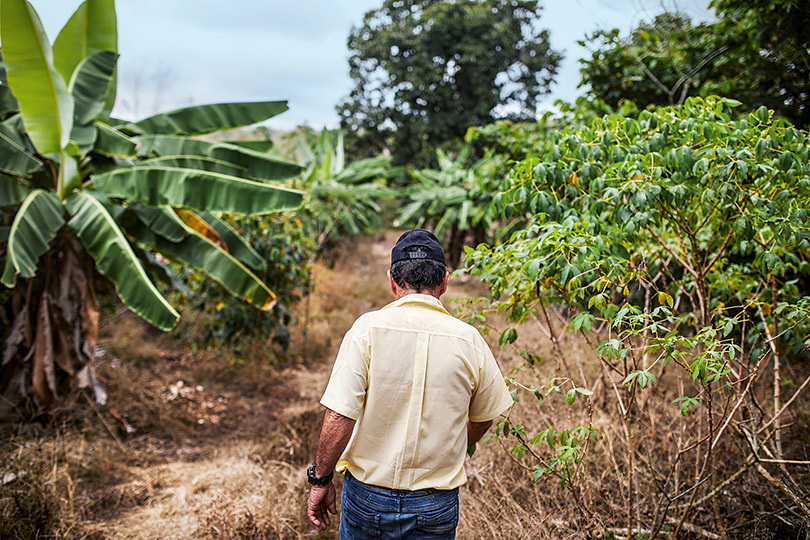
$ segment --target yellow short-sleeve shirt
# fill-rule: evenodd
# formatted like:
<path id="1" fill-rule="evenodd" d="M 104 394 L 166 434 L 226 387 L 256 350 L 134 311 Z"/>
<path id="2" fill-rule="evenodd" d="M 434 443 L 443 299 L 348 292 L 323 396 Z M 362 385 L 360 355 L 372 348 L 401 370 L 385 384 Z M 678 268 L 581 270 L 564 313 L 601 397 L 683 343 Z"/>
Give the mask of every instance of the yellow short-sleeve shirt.
<path id="1" fill-rule="evenodd" d="M 348 471 L 361 482 L 396 489 L 414 490 L 427 488 L 452 489 L 467 481 L 463 466 L 467 445 L 466 420 L 482 422 L 494 419 L 509 408 L 513 402 L 491 351 L 476 329 L 450 315 L 436 297 L 422 294 L 409 294 L 379 310 L 361 316 L 344 337 L 321 403 L 333 411 L 356 420 L 352 436 L 337 465 L 337 471 Z"/>

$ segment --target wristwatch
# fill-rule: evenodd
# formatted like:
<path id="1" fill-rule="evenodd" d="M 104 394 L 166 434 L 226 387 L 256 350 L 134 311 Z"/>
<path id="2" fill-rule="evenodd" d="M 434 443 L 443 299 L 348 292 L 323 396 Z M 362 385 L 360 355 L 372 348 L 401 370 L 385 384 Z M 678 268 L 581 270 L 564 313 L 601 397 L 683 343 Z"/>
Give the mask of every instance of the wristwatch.
<path id="1" fill-rule="evenodd" d="M 332 480 L 334 474 L 332 471 L 329 475 L 320 478 L 315 475 L 315 466 L 313 463 L 307 470 L 307 479 L 309 484 L 319 486 L 323 486 L 329 484 Z"/>

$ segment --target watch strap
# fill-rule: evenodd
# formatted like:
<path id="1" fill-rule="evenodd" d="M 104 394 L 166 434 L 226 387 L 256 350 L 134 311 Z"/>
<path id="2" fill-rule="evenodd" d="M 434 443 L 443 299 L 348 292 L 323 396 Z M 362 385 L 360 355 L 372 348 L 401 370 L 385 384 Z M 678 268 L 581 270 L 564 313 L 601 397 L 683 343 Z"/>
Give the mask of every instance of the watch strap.
<path id="1" fill-rule="evenodd" d="M 334 472 L 332 472 L 328 475 L 324 477 L 317 477 L 315 474 L 315 466 L 313 463 L 307 470 L 307 480 L 311 485 L 322 486 L 329 484 L 333 478 Z"/>

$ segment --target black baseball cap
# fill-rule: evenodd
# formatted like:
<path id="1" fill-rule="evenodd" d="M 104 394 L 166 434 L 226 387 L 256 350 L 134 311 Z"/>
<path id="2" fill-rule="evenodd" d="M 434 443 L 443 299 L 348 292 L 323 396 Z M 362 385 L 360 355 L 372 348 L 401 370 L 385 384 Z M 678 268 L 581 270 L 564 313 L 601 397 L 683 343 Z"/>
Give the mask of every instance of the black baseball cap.
<path id="1" fill-rule="evenodd" d="M 445 254 L 439 241 L 435 235 L 431 232 L 423 229 L 416 228 L 407 231 L 400 236 L 391 252 L 391 265 L 399 261 L 417 259 L 430 259 L 441 263 L 446 266 Z M 412 249 L 419 248 L 418 251 Z"/>

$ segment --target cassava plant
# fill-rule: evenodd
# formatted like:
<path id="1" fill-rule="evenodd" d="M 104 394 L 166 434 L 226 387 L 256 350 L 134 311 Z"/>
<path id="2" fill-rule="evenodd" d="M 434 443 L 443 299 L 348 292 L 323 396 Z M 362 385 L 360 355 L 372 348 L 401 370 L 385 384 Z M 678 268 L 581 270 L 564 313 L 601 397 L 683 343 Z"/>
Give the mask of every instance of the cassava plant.
<path id="1" fill-rule="evenodd" d="M 515 165 L 493 204 L 505 216 L 530 215 L 531 223 L 502 245 L 468 250 L 467 268 L 487 280 L 496 304 L 514 325 L 533 318 L 545 327 L 559 365 L 549 383 L 540 383 L 527 374 L 540 359 L 530 349 L 522 351 L 529 367 L 513 377 L 515 399 L 543 399 L 558 392 L 571 404 L 584 403 L 580 421 L 567 426 L 526 426 L 507 420 L 498 427 L 497 437 L 513 442 L 513 452 L 526 457 L 534 481 L 555 474 L 573 494 L 586 522 L 625 537 L 678 537 L 688 531 L 702 536 L 721 535 L 764 512 L 774 512 L 798 531 L 810 516 L 806 445 L 801 442 L 807 419 L 797 408 L 810 381 L 806 373 L 810 333 L 810 136 L 762 109 L 734 118 L 737 101 L 713 98 L 689 98 L 683 106 L 641 112 L 636 119 L 610 114 L 588 125 L 552 132 L 546 150 Z M 558 316 L 566 333 L 579 336 L 592 350 L 587 356 L 574 355 L 563 343 Z M 762 510 L 749 505 L 732 514 L 747 491 L 781 502 Z M 589 461 L 589 452 L 599 444 L 611 446 L 609 466 L 600 470 Z M 617 420 L 594 427 L 594 402 Z M 501 345 L 517 342 L 521 327 L 508 328 L 501 334 Z M 617 496 L 606 497 L 608 477 Z"/>
<path id="2" fill-rule="evenodd" d="M 1 282 L 12 290 L 10 331 L 5 336 L 0 374 L 1 410 L 6 411 L 24 402 L 46 411 L 53 408 L 71 385 L 92 386 L 100 400 L 104 394 L 93 373 L 91 360 L 98 333 L 99 310 L 96 298 L 96 271 L 112 283 L 119 298 L 129 309 L 160 330 L 171 331 L 180 316 L 159 291 L 154 280 L 167 278 L 165 259 L 182 261 L 202 269 L 232 293 L 263 309 L 271 309 L 276 295 L 255 275 L 266 263 L 218 214 L 261 214 L 300 205 L 302 193 L 268 182 L 291 177 L 301 168 L 240 146 L 203 141 L 192 136 L 259 122 L 287 110 L 286 102 L 233 103 L 191 107 L 153 116 L 137 122 L 123 122 L 110 117 L 116 89 L 117 33 L 114 0 L 85 0 L 62 29 L 52 47 L 32 6 L 24 0 L 1 0 L 0 5 L 0 37 L 3 67 L 0 73 L 0 201 L 6 225 L 2 228 L 6 260 Z"/>

